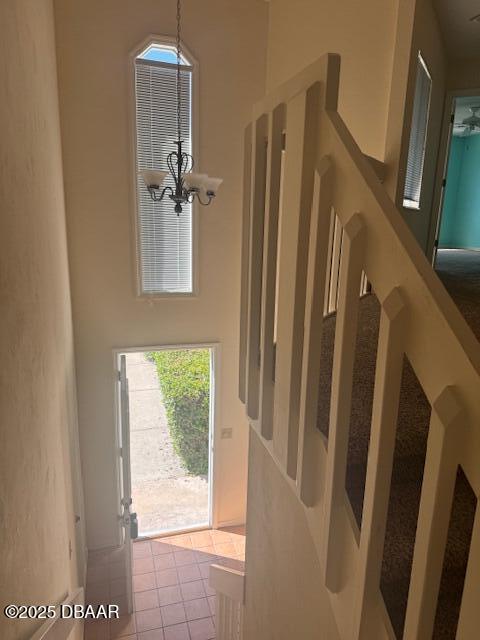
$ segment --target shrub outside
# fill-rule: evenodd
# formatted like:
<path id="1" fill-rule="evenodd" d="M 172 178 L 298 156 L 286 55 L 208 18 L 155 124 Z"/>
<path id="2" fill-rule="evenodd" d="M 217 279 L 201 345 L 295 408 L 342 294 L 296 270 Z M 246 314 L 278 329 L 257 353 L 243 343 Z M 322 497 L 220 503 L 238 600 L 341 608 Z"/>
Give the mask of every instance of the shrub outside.
<path id="1" fill-rule="evenodd" d="M 166 410 L 169 430 L 175 451 L 182 459 L 189 473 L 196 475 L 208 475 L 209 440 L 210 365 L 210 351 L 206 349 L 184 349 L 182 350 L 166 350 L 149 353 L 148 356 L 156 365 L 160 385 Z"/>

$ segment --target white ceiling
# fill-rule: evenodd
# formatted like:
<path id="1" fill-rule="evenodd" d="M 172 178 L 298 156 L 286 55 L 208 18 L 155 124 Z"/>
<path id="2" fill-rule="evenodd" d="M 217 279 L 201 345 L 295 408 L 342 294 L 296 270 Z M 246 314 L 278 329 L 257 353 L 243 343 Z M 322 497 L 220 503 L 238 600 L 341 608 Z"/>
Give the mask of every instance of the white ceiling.
<path id="1" fill-rule="evenodd" d="M 434 4 L 440 23 L 446 46 L 451 57 L 457 59 L 476 57 L 480 57 L 480 22 L 473 22 L 469 19 L 474 16 L 480 14 L 480 4 L 479 0 L 434 0 Z"/>

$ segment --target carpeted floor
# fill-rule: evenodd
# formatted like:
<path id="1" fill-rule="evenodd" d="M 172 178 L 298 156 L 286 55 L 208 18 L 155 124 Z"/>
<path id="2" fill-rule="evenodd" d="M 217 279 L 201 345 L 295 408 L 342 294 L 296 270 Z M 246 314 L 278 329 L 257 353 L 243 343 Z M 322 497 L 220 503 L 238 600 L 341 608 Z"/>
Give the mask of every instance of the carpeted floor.
<path id="1" fill-rule="evenodd" d="M 440 249 L 437 253 L 435 268 L 445 287 L 455 301 L 459 309 L 476 336 L 480 341 L 480 251 L 473 251 L 453 249 Z"/>
<path id="2" fill-rule="evenodd" d="M 431 408 L 409 362 L 405 357 L 398 417 L 396 443 L 381 581 L 381 589 L 397 638 L 402 638 L 405 616 L 428 433 Z M 380 310 L 378 301 L 373 293 L 362 298 L 360 302 L 354 374 L 346 488 L 357 523 L 361 524 L 369 440 Z M 437 640 L 455 639 L 455 635 L 477 499 L 463 473 L 459 468 L 433 638 Z M 480 253 L 471 257 L 471 252 L 460 252 L 465 256 L 441 251 L 438 256 L 437 267 L 442 280 L 476 334 L 480 338 Z M 330 385 L 336 317 L 332 315 L 324 320 L 318 427 L 328 438 L 328 420 L 330 400 Z"/>

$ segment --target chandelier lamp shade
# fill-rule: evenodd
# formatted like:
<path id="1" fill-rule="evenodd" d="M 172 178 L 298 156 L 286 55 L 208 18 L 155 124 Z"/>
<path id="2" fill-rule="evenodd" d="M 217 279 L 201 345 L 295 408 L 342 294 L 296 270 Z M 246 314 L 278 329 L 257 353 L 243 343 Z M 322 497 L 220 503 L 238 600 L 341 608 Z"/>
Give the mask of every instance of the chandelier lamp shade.
<path id="1" fill-rule="evenodd" d="M 182 149 L 183 143 L 181 125 L 181 63 L 182 59 L 181 40 L 181 11 L 180 0 L 177 0 L 176 72 L 177 139 L 173 142 L 177 149 L 170 152 L 165 160 L 169 171 L 150 169 L 141 170 L 140 173 L 151 197 L 154 202 L 161 202 L 167 195 L 174 204 L 174 211 L 178 216 L 182 211 L 182 206 L 191 203 L 196 199 L 202 206 L 208 206 L 214 198 L 222 182 L 222 178 L 214 178 L 205 174 L 193 172 L 194 162 L 193 157 Z M 173 179 L 173 186 L 168 185 L 162 188 L 164 182 L 168 175 Z"/>

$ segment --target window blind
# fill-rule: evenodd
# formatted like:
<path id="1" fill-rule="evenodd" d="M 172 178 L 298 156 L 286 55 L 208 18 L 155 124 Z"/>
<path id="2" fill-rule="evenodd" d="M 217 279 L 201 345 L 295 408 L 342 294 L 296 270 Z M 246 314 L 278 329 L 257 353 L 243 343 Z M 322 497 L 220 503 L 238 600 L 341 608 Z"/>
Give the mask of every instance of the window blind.
<path id="1" fill-rule="evenodd" d="M 431 78 L 426 66 L 420 54 L 418 58 L 412 120 L 409 144 L 404 193 L 403 207 L 419 209 L 425 154 L 427 133 L 431 90 Z"/>
<path id="2" fill-rule="evenodd" d="M 163 201 L 154 204 L 141 177 L 138 172 L 143 169 L 167 170 L 166 156 L 177 147 L 173 144 L 177 137 L 177 112 L 176 69 L 174 65 L 137 59 L 135 66 L 136 112 L 136 147 L 137 175 L 138 252 L 141 292 L 147 294 L 192 293 L 192 214 L 191 205 L 185 205 L 179 217 L 174 211 L 174 204 L 167 194 Z M 185 66 L 181 73 L 181 126 L 185 152 L 191 153 L 191 69 Z M 162 186 L 173 185 L 173 180 L 169 175 Z"/>

